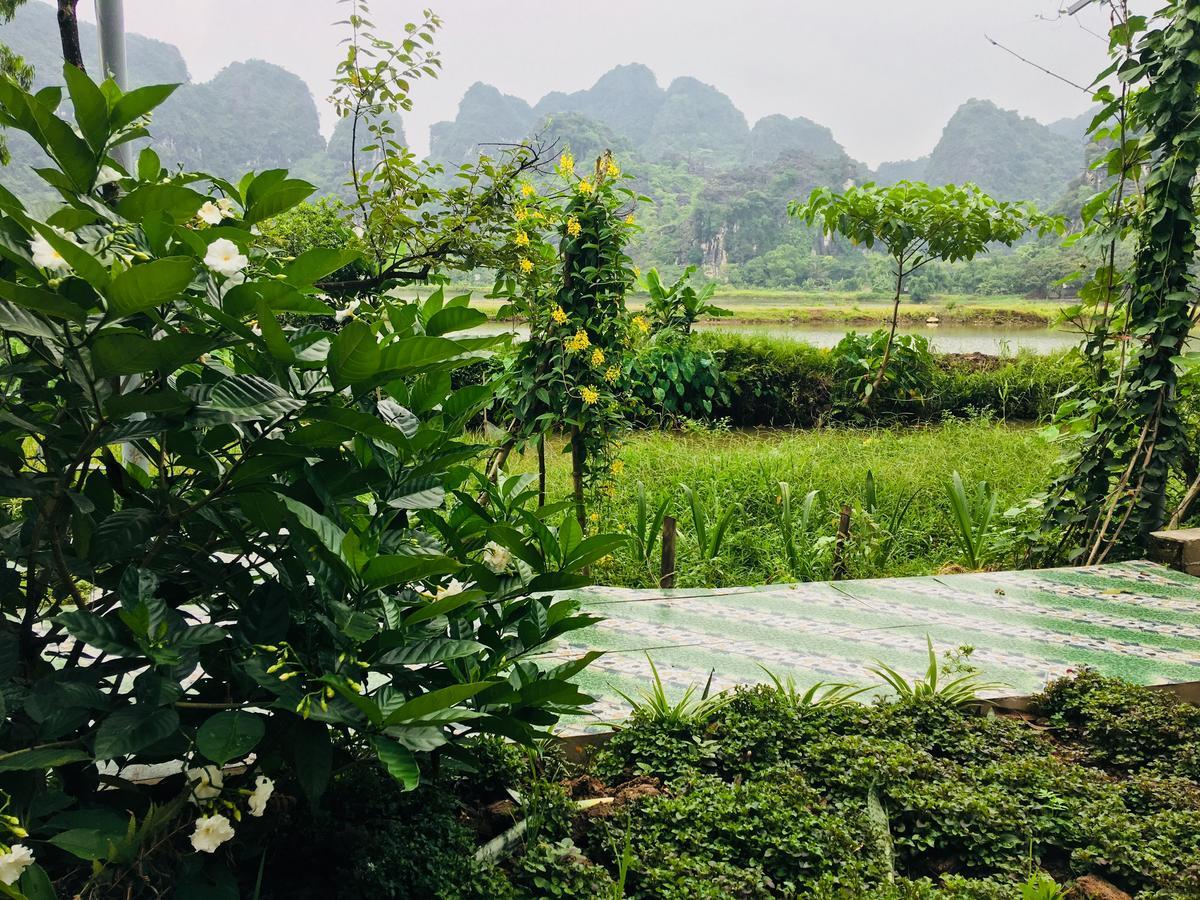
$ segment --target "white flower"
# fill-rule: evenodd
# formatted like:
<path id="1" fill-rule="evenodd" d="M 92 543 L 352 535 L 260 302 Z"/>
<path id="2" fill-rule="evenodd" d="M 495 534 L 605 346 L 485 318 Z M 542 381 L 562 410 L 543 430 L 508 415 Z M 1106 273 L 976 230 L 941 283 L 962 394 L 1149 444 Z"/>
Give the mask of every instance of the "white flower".
<path id="1" fill-rule="evenodd" d="M 188 769 L 186 773 L 188 781 L 192 786 L 190 798 L 193 803 L 213 799 L 220 796 L 223 785 L 223 774 L 220 768 L 214 765 L 207 765 L 202 767 Z"/>
<path id="2" fill-rule="evenodd" d="M 196 216 L 203 222 L 209 225 L 218 225 L 223 220 L 224 216 L 223 212 L 218 204 L 210 200 L 204 203 L 199 209 Z"/>
<path id="3" fill-rule="evenodd" d="M 438 587 L 434 595 L 434 600 L 440 600 L 447 597 L 459 594 L 468 589 L 471 584 L 461 582 L 457 579 L 452 577 L 448 585 Z"/>
<path id="4" fill-rule="evenodd" d="M 343 309 L 339 309 L 335 314 L 335 322 L 340 323 L 349 318 L 353 317 L 355 313 L 361 304 L 361 300 L 355 299 L 348 306 Z"/>
<path id="5" fill-rule="evenodd" d="M 268 801 L 274 791 L 274 784 L 271 779 L 262 775 L 256 777 L 255 789 L 249 798 L 249 812 L 251 816 L 261 817 L 264 813 Z"/>
<path id="6" fill-rule="evenodd" d="M 235 212 L 235 208 L 232 200 L 227 197 L 221 197 L 216 200 L 215 204 L 217 208 L 223 216 L 232 218 Z"/>
<path id="7" fill-rule="evenodd" d="M 193 847 L 196 851 L 210 853 L 216 852 L 219 846 L 234 837 L 234 830 L 226 816 L 219 814 L 197 818 L 195 829 L 190 839 Z"/>
<path id="8" fill-rule="evenodd" d="M 233 242 L 225 238 L 219 238 L 208 245 L 207 253 L 204 259 L 205 265 L 213 271 L 223 276 L 230 277 L 240 273 L 248 264 L 248 258 L 240 252 L 239 247 Z"/>
<path id="9" fill-rule="evenodd" d="M 13 885 L 18 881 L 24 870 L 34 863 L 34 855 L 28 847 L 20 844 L 14 844 L 6 853 L 0 854 L 0 883 L 7 885 Z"/>
<path id="10" fill-rule="evenodd" d="M 483 562 L 489 569 L 498 574 L 505 572 L 512 563 L 512 555 L 510 551 L 493 541 L 488 543 L 484 549 Z"/>
<path id="11" fill-rule="evenodd" d="M 356 224 L 352 227 L 352 231 L 357 238 L 361 240 L 365 235 L 365 231 L 361 225 Z"/>
<path id="12" fill-rule="evenodd" d="M 33 239 L 29 242 L 33 263 L 39 268 L 57 271 L 64 271 L 70 269 L 70 264 L 52 244 L 39 233 L 34 235 Z"/>
<path id="13" fill-rule="evenodd" d="M 113 182 L 117 181 L 123 177 L 119 171 L 110 166 L 103 166 L 99 171 L 95 183 L 95 187 L 100 187 Z"/>

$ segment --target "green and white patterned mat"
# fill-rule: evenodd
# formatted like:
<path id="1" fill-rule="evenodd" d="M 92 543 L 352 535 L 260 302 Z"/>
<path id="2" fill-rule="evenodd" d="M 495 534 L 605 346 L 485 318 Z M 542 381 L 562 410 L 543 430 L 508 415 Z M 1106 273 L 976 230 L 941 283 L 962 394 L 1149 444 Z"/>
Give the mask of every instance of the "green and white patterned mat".
<path id="1" fill-rule="evenodd" d="M 908 675 L 921 675 L 927 664 L 926 634 L 939 654 L 966 644 L 975 648 L 972 658 L 987 679 L 1006 685 L 993 696 L 1031 693 L 1068 670 L 1086 667 L 1144 684 L 1200 681 L 1200 580 L 1153 563 L 1141 561 L 1092 567 L 850 581 L 707 590 L 643 590 L 596 587 L 577 592 L 586 610 L 606 618 L 603 622 L 568 636 L 555 650 L 554 657 L 572 658 L 592 649 L 606 652 L 576 679 L 582 688 L 597 698 L 595 714 L 600 721 L 617 721 L 627 709 L 616 690 L 633 693 L 651 683 L 648 653 L 673 697 L 691 684 L 704 685 L 712 671 L 712 690 L 769 680 L 760 665 L 805 687 L 819 681 L 877 682 L 866 669 L 880 660 Z M 580 730 L 576 720 L 566 730 Z"/>

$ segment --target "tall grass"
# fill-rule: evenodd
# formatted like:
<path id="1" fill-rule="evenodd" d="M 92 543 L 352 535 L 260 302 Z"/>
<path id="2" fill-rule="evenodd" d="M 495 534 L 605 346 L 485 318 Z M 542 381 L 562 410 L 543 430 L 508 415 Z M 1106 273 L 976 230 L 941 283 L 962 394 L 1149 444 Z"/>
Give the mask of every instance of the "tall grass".
<path id="1" fill-rule="evenodd" d="M 956 470 L 967 485 L 985 480 L 995 487 L 999 513 L 1046 486 L 1056 451 L 1033 428 L 1008 426 L 982 419 L 911 428 L 786 430 L 685 433 L 648 431 L 632 433 L 622 452 L 626 473 L 614 483 L 613 496 L 596 501 L 592 509 L 600 514 L 599 529 L 638 531 L 639 507 L 650 522 L 657 518 L 658 507 L 670 496 L 674 510 L 683 511 L 678 534 L 677 583 L 680 587 L 748 585 L 828 576 L 818 557 L 811 572 L 795 562 L 835 530 L 837 511 L 844 502 L 853 508 L 848 566 L 852 578 L 934 573 L 962 562 L 954 511 L 944 486 Z M 630 546 L 593 566 L 593 578 L 605 584 L 647 587 L 655 585 L 654 569 Z M 547 452 L 549 499 L 566 496 L 570 488 L 569 458 L 558 452 Z M 683 483 L 704 499 L 706 549 L 700 549 Z M 789 485 L 796 557 L 791 558 L 781 520 L 780 481 Z M 709 558 L 715 509 L 723 517 L 734 506 L 717 553 Z M 801 529 L 799 501 L 813 491 L 822 492 Z M 511 462 L 514 468 L 528 472 L 537 466 L 532 452 Z M 875 514 L 868 512 L 867 471 L 872 473 Z M 1013 561 L 997 556 L 990 564 L 1003 567 Z M 644 485 L 644 499 L 639 503 L 639 481 Z"/>

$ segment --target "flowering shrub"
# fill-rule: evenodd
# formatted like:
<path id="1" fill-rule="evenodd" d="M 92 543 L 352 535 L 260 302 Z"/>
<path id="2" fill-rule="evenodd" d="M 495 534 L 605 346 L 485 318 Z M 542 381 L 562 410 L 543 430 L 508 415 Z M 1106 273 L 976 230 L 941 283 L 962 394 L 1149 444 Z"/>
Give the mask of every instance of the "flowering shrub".
<path id="1" fill-rule="evenodd" d="M 116 168 L 110 149 L 145 134 L 146 116 L 173 88 L 154 85 L 125 93 L 68 66 L 64 72 L 75 122 L 60 116 L 58 89 L 31 94 L 0 78 L 0 125 L 26 132 L 53 163 L 39 172 L 61 200 L 47 212 L 33 211 L 0 187 L 0 707 L 0 883 L 8 896 L 133 896 L 179 877 L 198 884 L 225 884 L 228 849 L 263 832 L 281 793 L 317 805 L 336 765 L 375 759 L 406 789 L 417 785 L 426 760 L 467 734 L 490 733 L 529 743 L 588 700 L 568 681 L 589 659 L 542 667 L 530 659 L 557 636 L 589 623 L 575 602 L 546 594 L 581 582 L 574 574 L 612 543 L 552 529 L 518 514 L 501 523 L 460 497 L 481 449 L 467 441 L 463 425 L 490 400 L 486 385 L 451 389 L 451 371 L 487 354 L 492 338 L 450 337 L 484 320 L 462 297 L 413 305 L 378 296 L 335 324 L 318 284 L 356 259 L 356 250 L 318 248 L 284 258 L 254 228 L 303 200 L 314 188 L 278 169 L 249 175 L 234 183 L 200 174 L 167 172 L 148 148 L 129 172 Z"/>
<path id="2" fill-rule="evenodd" d="M 612 476 L 615 442 L 629 415 L 630 375 L 634 351 L 650 331 L 645 317 L 629 315 L 624 296 L 639 275 L 623 248 L 636 222 L 631 209 L 640 198 L 623 184 L 624 176 L 610 153 L 599 158 L 590 172 L 579 174 L 573 155 L 563 152 L 557 167 L 559 189 L 542 195 L 527 181 L 514 215 L 518 226 L 513 241 L 518 255 L 510 269 L 500 271 L 495 292 L 511 299 L 507 311 L 527 319 L 531 331 L 513 363 L 513 376 L 506 391 L 514 422 L 513 429 L 519 440 L 542 435 L 549 429 L 564 429 L 570 434 L 575 482 L 576 512 L 581 529 L 586 527 L 584 486 L 594 487 Z"/>

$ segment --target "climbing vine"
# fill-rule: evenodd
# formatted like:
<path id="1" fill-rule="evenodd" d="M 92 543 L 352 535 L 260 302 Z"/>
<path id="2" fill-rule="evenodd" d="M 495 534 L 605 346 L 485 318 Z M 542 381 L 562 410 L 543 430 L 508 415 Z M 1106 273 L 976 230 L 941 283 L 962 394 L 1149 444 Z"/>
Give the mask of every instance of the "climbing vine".
<path id="1" fill-rule="evenodd" d="M 1103 246 L 1102 260 L 1073 316 L 1088 324 L 1084 350 L 1098 377 L 1094 395 L 1073 399 L 1060 410 L 1059 427 L 1069 438 L 1070 451 L 1049 493 L 1043 531 L 1053 536 L 1052 554 L 1091 564 L 1139 547 L 1167 520 L 1168 484 L 1187 458 L 1187 439 L 1179 407 L 1180 362 L 1198 311 L 1191 268 L 1196 252 L 1196 223 L 1192 184 L 1200 164 L 1200 4 L 1179 0 L 1168 5 L 1150 31 L 1144 18 L 1129 15 L 1126 5 L 1113 3 L 1114 21 L 1109 43 L 1114 62 L 1097 81 L 1116 75 L 1119 93 L 1102 86 L 1095 96 L 1104 105 L 1091 127 L 1093 136 L 1111 147 L 1095 166 L 1105 186 L 1085 208 L 1085 237 Z M 1136 239 L 1132 262 L 1124 272 L 1118 267 L 1117 248 L 1128 233 Z"/>

